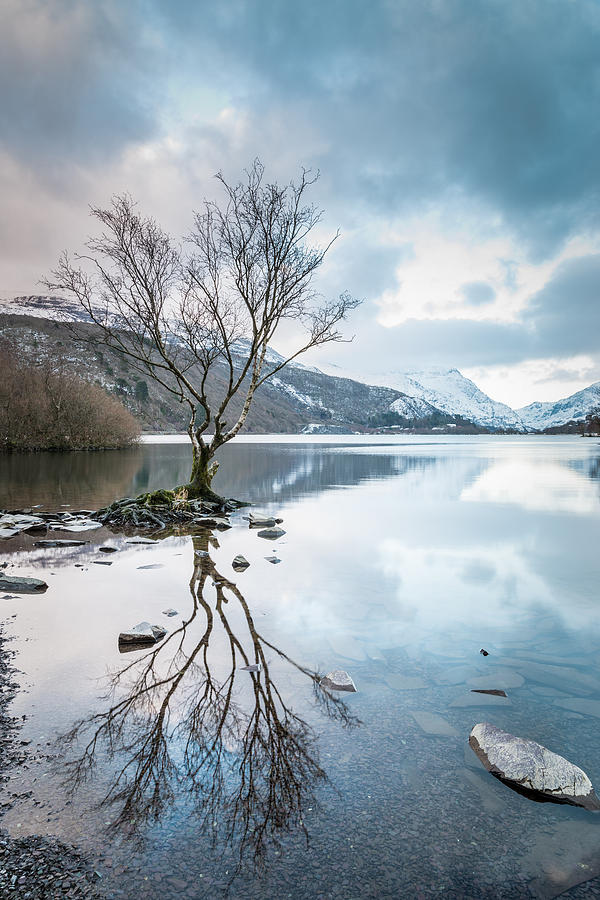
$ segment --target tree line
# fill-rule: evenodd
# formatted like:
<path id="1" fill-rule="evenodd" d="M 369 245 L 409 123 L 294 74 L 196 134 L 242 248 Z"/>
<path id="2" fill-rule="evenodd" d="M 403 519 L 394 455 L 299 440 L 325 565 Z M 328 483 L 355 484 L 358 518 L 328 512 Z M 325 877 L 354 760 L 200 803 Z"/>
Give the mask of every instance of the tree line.
<path id="1" fill-rule="evenodd" d="M 130 445 L 138 438 L 140 430 L 138 423 L 117 398 L 108 394 L 100 386 L 88 382 L 68 370 L 68 362 L 64 359 L 48 357 L 33 365 L 6 340 L 0 343 L 0 451 L 49 450 L 113 449 Z"/>

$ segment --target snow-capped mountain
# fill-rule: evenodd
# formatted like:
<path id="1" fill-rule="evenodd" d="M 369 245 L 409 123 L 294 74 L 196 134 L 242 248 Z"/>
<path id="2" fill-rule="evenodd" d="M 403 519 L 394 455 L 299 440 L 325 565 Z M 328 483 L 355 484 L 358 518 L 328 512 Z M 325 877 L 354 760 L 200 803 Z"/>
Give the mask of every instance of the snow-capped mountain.
<path id="1" fill-rule="evenodd" d="M 591 410 L 600 406 L 600 382 L 596 382 L 585 389 L 581 390 L 566 398 L 553 402 L 534 402 L 516 411 L 528 427 L 538 430 L 564 425 L 568 422 L 583 420 Z"/>
<path id="2" fill-rule="evenodd" d="M 463 376 L 458 369 L 431 368 L 426 370 L 397 372 L 385 376 L 386 384 L 413 397 L 426 401 L 444 412 L 459 415 L 476 424 L 491 430 L 503 430 L 508 429 L 523 432 L 529 430 L 520 415 L 508 406 L 493 400 L 482 391 L 469 379 Z"/>

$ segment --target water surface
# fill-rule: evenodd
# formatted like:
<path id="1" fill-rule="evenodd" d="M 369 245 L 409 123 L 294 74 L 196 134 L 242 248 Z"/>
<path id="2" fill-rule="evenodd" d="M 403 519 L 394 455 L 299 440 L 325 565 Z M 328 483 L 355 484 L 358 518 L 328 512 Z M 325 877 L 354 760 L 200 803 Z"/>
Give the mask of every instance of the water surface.
<path id="1" fill-rule="evenodd" d="M 8 786 L 13 793 L 34 792 L 4 816 L 11 833 L 49 832 L 107 854 L 100 866 L 109 896 L 253 897 L 330 898 L 447 896 L 474 897 L 554 896 L 600 873 L 600 819 L 591 812 L 523 798 L 486 773 L 466 743 L 471 726 L 483 720 L 542 743 L 582 767 L 600 789 L 600 672 L 597 558 L 600 533 L 600 444 L 591 438 L 461 438 L 244 439 L 223 448 L 216 489 L 281 515 L 286 535 L 274 544 L 258 537 L 239 514 L 224 533 L 175 536 L 144 546 L 104 531 L 94 532 L 85 548 L 41 550 L 29 536 L 3 542 L 1 558 L 22 575 L 42 575 L 50 585 L 45 595 L 1 600 L 25 688 L 14 703 L 15 715 L 27 715 L 23 734 L 39 757 Z M 123 452 L 15 455 L 1 461 L 0 507 L 96 508 L 117 497 L 184 482 L 190 461 L 188 445 L 164 440 Z M 118 653 L 117 633 L 143 620 L 165 625 L 170 635 L 151 652 Z M 331 701 L 316 685 L 317 676 L 337 667 L 350 671 L 359 691 Z M 508 700 L 470 692 L 473 687 L 505 688 Z M 240 575 L 230 561 L 241 552 L 252 565 Z M 110 555 L 97 552 L 106 543 L 119 549 Z"/>

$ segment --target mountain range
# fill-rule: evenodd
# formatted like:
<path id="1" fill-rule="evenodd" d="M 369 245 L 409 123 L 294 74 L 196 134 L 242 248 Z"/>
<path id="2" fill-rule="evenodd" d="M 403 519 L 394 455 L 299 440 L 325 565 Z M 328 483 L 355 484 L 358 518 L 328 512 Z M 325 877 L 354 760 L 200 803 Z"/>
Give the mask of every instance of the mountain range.
<path id="1" fill-rule="evenodd" d="M 391 428 L 412 430 L 537 432 L 583 420 L 589 411 L 600 404 L 600 382 L 557 402 L 540 402 L 515 410 L 490 398 L 456 368 L 401 371 L 388 373 L 374 386 L 294 362 L 282 370 L 261 388 L 255 399 L 247 430 L 257 432 L 320 433 Z M 149 386 L 132 370 L 124 356 L 99 345 L 95 352 L 73 340 L 72 327 L 86 331 L 94 328 L 75 304 L 56 297 L 29 296 L 0 301 L 0 331 L 34 361 L 47 355 L 60 355 L 67 363 L 121 396 L 123 400 L 141 419 L 145 430 L 180 431 L 185 427 L 185 413 L 168 392 L 154 385 Z M 219 371 L 214 376 L 210 391 L 219 392 Z M 239 341 L 236 350 L 241 358 L 245 353 L 244 341 Z M 269 361 L 275 362 L 283 359 L 272 349 Z"/>

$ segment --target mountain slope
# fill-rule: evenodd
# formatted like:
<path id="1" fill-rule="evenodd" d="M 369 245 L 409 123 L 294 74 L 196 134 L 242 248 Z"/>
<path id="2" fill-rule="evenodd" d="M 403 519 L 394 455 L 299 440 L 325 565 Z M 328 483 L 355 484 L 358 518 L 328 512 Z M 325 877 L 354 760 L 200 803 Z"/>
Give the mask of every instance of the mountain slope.
<path id="1" fill-rule="evenodd" d="M 47 357 L 61 360 L 61 364 L 118 395 L 125 404 L 140 420 L 145 431 L 180 432 L 187 428 L 187 410 L 166 389 L 135 371 L 126 355 L 110 349 L 102 344 L 96 326 L 80 320 L 74 322 L 67 309 L 56 298 L 19 298 L 18 302 L 0 304 L 0 335 L 13 344 L 33 363 Z M 299 433 L 308 425 L 317 424 L 321 429 L 363 431 L 379 426 L 416 427 L 426 430 L 431 427 L 442 428 L 447 424 L 463 429 L 472 426 L 442 412 L 427 402 L 415 400 L 392 388 L 369 385 L 350 379 L 329 376 L 314 368 L 294 364 L 285 368 L 260 388 L 256 394 L 244 431 L 256 433 Z M 208 396 L 212 403 L 223 394 L 226 374 L 224 368 L 215 367 L 208 382 Z M 230 421 L 234 422 L 241 409 L 241 398 L 231 402 Z M 274 367 L 282 358 L 274 351 L 270 351 L 269 361 Z M 74 339 L 74 331 L 94 341 L 84 344 Z M 245 345 L 241 341 L 236 349 L 241 360 Z"/>
<path id="2" fill-rule="evenodd" d="M 516 411 L 528 427 L 538 430 L 553 427 L 558 427 L 572 421 L 579 421 L 584 419 L 591 410 L 600 406 L 600 382 L 596 382 L 566 398 L 553 402 L 534 402 Z"/>
<path id="3" fill-rule="evenodd" d="M 426 370 L 416 371 L 396 372 L 386 376 L 386 383 L 405 393 L 428 402 L 444 412 L 458 415 L 492 431 L 509 430 L 523 432 L 528 429 L 519 414 L 506 405 L 493 400 L 482 391 L 469 379 L 464 376 L 456 369 L 431 368 Z"/>

